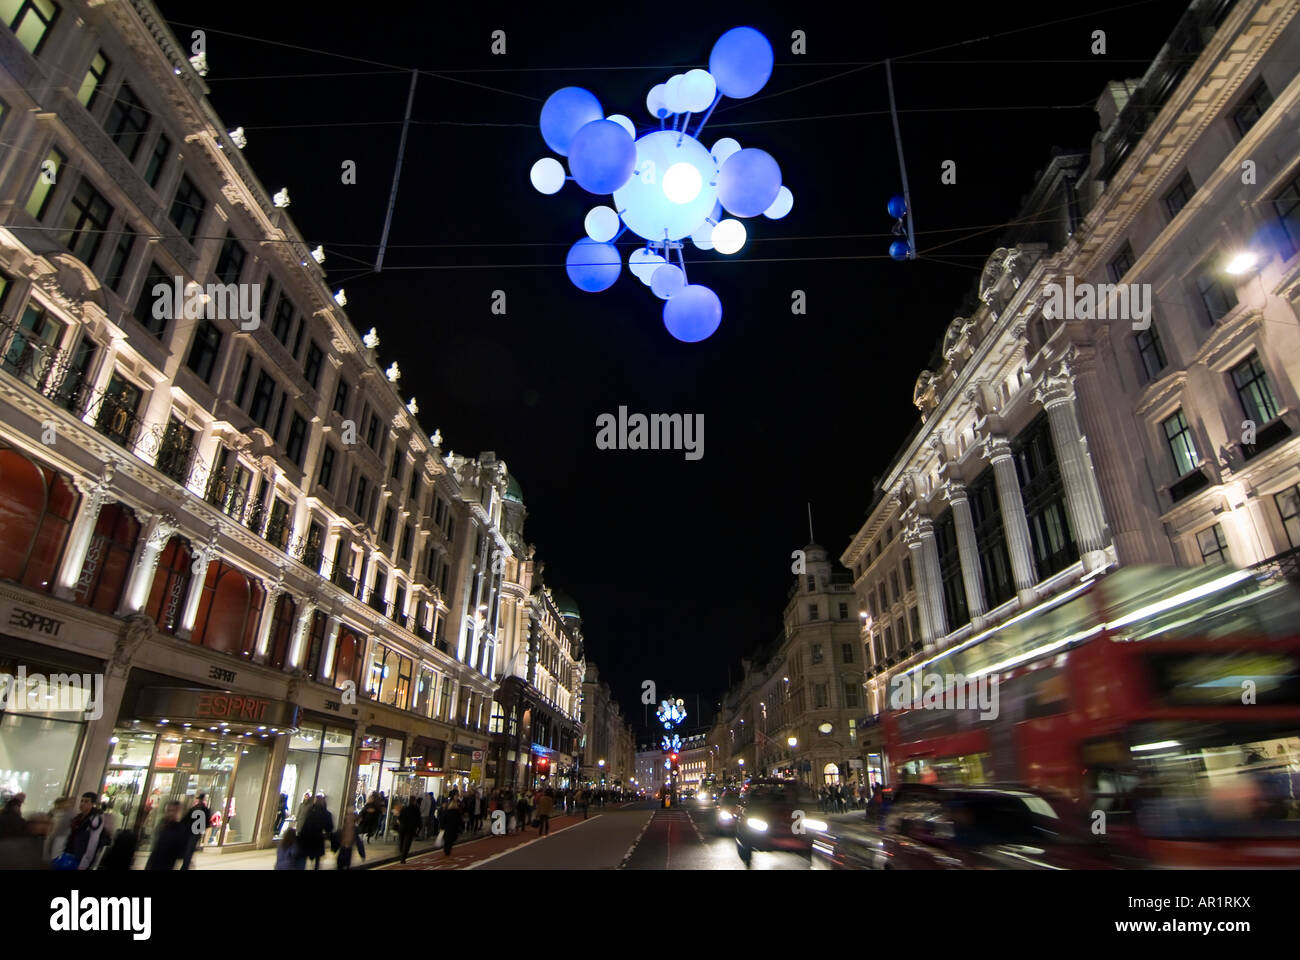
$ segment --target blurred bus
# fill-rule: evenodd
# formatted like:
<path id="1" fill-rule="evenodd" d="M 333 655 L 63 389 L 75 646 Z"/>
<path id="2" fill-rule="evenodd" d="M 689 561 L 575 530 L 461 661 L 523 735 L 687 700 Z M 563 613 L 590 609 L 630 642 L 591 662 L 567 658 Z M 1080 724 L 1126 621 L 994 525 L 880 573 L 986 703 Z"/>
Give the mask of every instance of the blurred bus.
<path id="1" fill-rule="evenodd" d="M 1300 592 L 1294 584 L 1253 571 L 1217 566 L 1190 569 L 1129 567 L 1076 586 L 1054 599 L 934 655 L 891 679 L 886 705 L 913 707 L 884 711 L 885 742 L 895 782 L 962 783 L 1016 782 L 1062 791 L 1074 801 L 1099 840 L 1155 866 L 1300 866 Z M 996 683 L 997 711 L 980 710 L 969 697 L 964 709 L 935 708 L 938 679 L 958 675 Z M 932 699 L 922 699 L 928 679 Z"/>

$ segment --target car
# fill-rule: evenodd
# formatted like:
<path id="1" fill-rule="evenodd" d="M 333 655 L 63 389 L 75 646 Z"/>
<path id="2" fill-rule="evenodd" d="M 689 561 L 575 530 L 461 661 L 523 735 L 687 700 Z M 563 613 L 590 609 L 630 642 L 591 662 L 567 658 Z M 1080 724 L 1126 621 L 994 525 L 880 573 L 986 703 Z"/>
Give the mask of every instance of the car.
<path id="1" fill-rule="evenodd" d="M 733 787 L 728 787 L 720 790 L 717 800 L 704 810 L 704 824 L 715 833 L 720 835 L 733 836 L 736 819 L 743 804 L 740 789 Z"/>
<path id="2" fill-rule="evenodd" d="M 1015 784 L 952 786 L 905 784 L 898 788 L 877 837 L 867 830 L 823 840 L 826 850 L 815 852 L 832 868 L 872 867 L 880 869 L 1092 869 L 1116 866 L 1105 848 L 1083 828 L 1086 819 L 1067 798 L 1052 791 Z"/>
<path id="3" fill-rule="evenodd" d="M 787 851 L 810 857 L 814 839 L 826 831 L 830 825 L 818 818 L 817 800 L 800 781 L 764 778 L 753 780 L 745 792 L 742 805 L 735 821 L 735 836 L 739 857 L 748 865 L 754 851 Z"/>

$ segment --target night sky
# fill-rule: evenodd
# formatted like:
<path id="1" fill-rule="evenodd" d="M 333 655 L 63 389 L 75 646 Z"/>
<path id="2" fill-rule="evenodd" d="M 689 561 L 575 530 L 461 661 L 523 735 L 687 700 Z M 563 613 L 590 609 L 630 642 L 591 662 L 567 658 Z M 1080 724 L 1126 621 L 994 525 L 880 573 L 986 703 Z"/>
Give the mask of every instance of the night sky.
<path id="1" fill-rule="evenodd" d="M 429 4 L 317 5 L 163 0 L 158 4 L 185 48 L 194 28 L 206 30 L 211 101 L 228 128 L 245 127 L 248 159 L 268 191 L 289 187 L 292 217 L 310 245 L 324 244 L 330 288 L 346 287 L 353 324 L 379 328 L 381 364 L 401 363 L 403 396 L 417 396 L 422 426 L 443 431 L 445 453 L 495 452 L 521 481 L 529 514 L 525 532 L 545 564 L 546 582 L 574 596 L 583 612 L 587 651 L 631 719 L 641 721 L 640 681 L 707 707 L 738 673 L 739 659 L 780 632 L 792 552 L 809 542 L 806 503 L 811 501 L 817 540 L 837 558 L 864 519 L 874 483 L 917 420 L 911 388 L 1054 147 L 1086 149 L 1098 125 L 1093 106 L 1107 80 L 1140 77 L 1187 6 L 1178 0 L 1117 4 L 933 4 L 856 5 L 769 4 L 607 5 L 608 14 L 553 3 L 507 13 Z M 755 26 L 773 41 L 777 64 L 765 89 L 746 101 L 722 100 L 701 138 L 706 147 L 725 135 L 773 154 L 796 201 L 786 219 L 749 219 L 747 247 L 731 258 L 686 248 L 688 277 L 715 289 L 723 303 L 722 327 L 703 344 L 679 344 L 662 326 L 662 303 L 627 271 L 604 294 L 581 293 L 565 277 L 564 256 L 596 199 L 573 183 L 549 198 L 530 187 L 528 169 L 549 152 L 536 125 L 543 101 L 562 85 L 586 86 L 605 107 L 650 130 L 644 99 L 651 86 L 706 62 L 715 38 L 737 25 Z M 680 451 L 601 451 L 595 446 L 596 418 L 623 405 L 631 412 L 704 414 L 704 458 L 688 462 Z M 883 58 L 891 56 L 921 259 L 893 263 L 887 201 L 901 186 L 886 92 Z M 374 273 L 412 69 L 422 69 L 383 272 Z M 1094 29 L 1106 31 L 1106 56 L 1090 53 Z M 506 31 L 506 56 L 491 55 L 491 34 Z M 939 182 L 944 160 L 957 163 L 956 185 Z M 341 184 L 343 161 L 356 161 L 357 184 Z M 790 313 L 794 290 L 805 291 L 807 315 Z M 494 290 L 507 294 L 507 315 L 490 312 Z M 790 52 L 794 30 L 805 31 L 807 54 Z"/>

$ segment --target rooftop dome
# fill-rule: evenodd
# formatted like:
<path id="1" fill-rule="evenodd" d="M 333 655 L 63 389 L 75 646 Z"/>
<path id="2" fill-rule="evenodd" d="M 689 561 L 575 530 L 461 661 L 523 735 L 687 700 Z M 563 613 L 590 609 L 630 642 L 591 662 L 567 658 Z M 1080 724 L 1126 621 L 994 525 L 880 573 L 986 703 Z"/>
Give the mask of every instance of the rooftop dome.
<path id="1" fill-rule="evenodd" d="M 517 480 L 513 474 L 507 474 L 507 488 L 503 499 L 523 504 L 523 495 L 521 487 Z"/>
<path id="2" fill-rule="evenodd" d="M 556 590 L 553 594 L 553 599 L 557 610 L 562 618 L 567 619 L 571 618 L 580 619 L 582 618 L 575 600 L 567 594 Z"/>

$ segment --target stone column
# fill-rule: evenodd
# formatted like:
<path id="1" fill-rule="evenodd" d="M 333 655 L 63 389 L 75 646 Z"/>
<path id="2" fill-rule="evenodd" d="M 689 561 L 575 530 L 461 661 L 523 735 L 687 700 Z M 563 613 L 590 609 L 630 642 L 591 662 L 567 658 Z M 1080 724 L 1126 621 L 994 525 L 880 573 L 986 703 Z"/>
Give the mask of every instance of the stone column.
<path id="1" fill-rule="evenodd" d="M 198 608 L 200 604 L 209 566 L 217 554 L 217 535 L 215 529 L 207 543 L 202 545 L 194 555 L 191 567 L 191 576 L 180 622 L 176 631 L 176 637 L 187 640 L 191 638 L 196 621 Z"/>
<path id="2" fill-rule="evenodd" d="M 929 599 L 930 586 L 927 579 L 922 544 L 919 533 L 912 522 L 905 529 L 904 538 L 908 548 L 914 577 L 920 626 L 924 648 L 928 649 L 933 646 L 937 636 L 931 617 L 931 609 Z"/>
<path id="3" fill-rule="evenodd" d="M 159 514 L 149 519 L 140 537 L 135 559 L 118 615 L 125 616 L 141 611 L 147 601 L 161 551 L 179 527 L 178 521 L 169 514 Z"/>
<path id="4" fill-rule="evenodd" d="M 1044 378 L 1036 390 L 1034 399 L 1043 404 L 1048 414 L 1054 447 L 1062 475 L 1065 492 L 1066 509 L 1072 532 L 1086 569 L 1092 569 L 1105 562 L 1103 551 L 1106 545 L 1105 523 L 1095 477 L 1083 446 L 1083 440 L 1076 413 L 1075 398 L 1068 365 L 1061 363 L 1057 373 Z"/>
<path id="5" fill-rule="evenodd" d="M 942 580 L 935 536 L 932 522 L 929 517 L 920 516 L 917 521 L 917 529 L 921 544 L 923 566 L 926 572 L 925 577 L 927 584 L 926 594 L 930 609 L 931 623 L 935 634 L 934 638 L 936 642 L 948 633 L 949 629 L 946 619 L 942 593 Z"/>
<path id="6" fill-rule="evenodd" d="M 942 495 L 952 506 L 965 594 L 971 619 L 982 616 L 986 611 L 982 573 L 979 563 L 978 547 L 973 526 L 973 521 L 965 486 L 952 480 L 945 482 Z"/>
<path id="7" fill-rule="evenodd" d="M 92 791 L 99 795 L 103 787 L 103 779 L 111 748 L 110 741 L 120 713 L 128 676 L 134 659 L 144 641 L 154 634 L 154 622 L 147 616 L 136 614 L 129 617 L 123 625 L 116 641 L 114 651 L 107 663 L 103 678 L 103 687 L 97 693 L 91 713 L 86 718 L 88 722 L 72 794 L 75 798 L 85 792 Z"/>
<path id="8" fill-rule="evenodd" d="M 307 600 L 302 603 L 293 629 L 292 640 L 288 659 L 290 667 L 299 671 L 302 667 L 302 660 L 305 654 L 307 638 L 314 614 L 318 606 L 314 600 Z"/>
<path id="9" fill-rule="evenodd" d="M 264 600 L 259 622 L 253 662 L 260 664 L 265 664 L 268 654 L 269 642 L 271 629 L 274 621 L 275 611 L 279 598 L 284 591 L 283 573 L 274 582 L 263 578 Z"/>
<path id="10" fill-rule="evenodd" d="M 1009 442 L 1004 437 L 990 436 L 984 440 L 983 455 L 992 463 L 1002 523 L 1006 539 L 1015 587 L 1023 605 L 1032 599 L 1034 587 L 1038 580 L 1033 559 L 1031 540 L 1017 473 Z"/>
<path id="11" fill-rule="evenodd" d="M 336 650 L 337 640 L 341 625 L 341 619 L 335 615 L 331 615 L 327 625 L 327 634 L 323 659 L 324 668 L 321 675 L 317 677 L 319 682 L 328 683 L 334 672 L 334 661 Z"/>
<path id="12" fill-rule="evenodd" d="M 73 598 L 92 539 L 97 520 L 102 507 L 114 499 L 111 485 L 113 470 L 110 465 L 101 477 L 94 481 L 75 479 L 75 483 L 82 496 L 71 530 L 65 555 L 59 569 L 54 590 L 56 596 L 69 600 Z"/>

